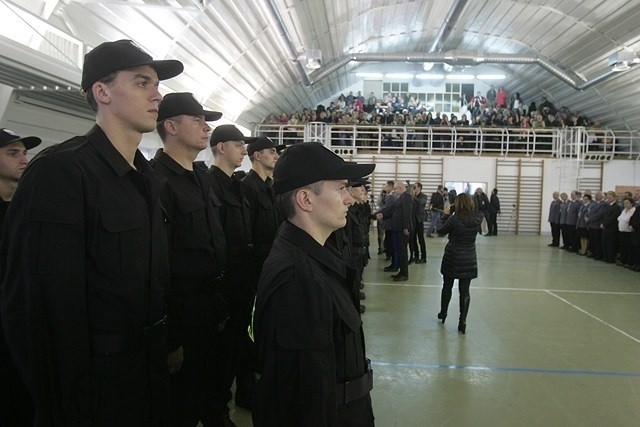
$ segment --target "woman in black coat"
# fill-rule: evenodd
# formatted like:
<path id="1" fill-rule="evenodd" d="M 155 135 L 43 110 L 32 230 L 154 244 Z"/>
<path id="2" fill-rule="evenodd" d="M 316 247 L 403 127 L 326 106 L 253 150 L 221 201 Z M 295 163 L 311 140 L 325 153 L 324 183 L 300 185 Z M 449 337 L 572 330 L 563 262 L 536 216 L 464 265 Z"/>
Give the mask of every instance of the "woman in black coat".
<path id="1" fill-rule="evenodd" d="M 470 302 L 469 288 L 471 280 L 477 277 L 477 263 L 475 245 L 476 235 L 484 215 L 479 211 L 474 210 L 474 201 L 468 194 L 462 193 L 455 200 L 455 214 L 451 215 L 448 219 L 437 231 L 438 235 L 449 235 L 449 241 L 445 248 L 445 252 L 442 260 L 441 271 L 444 281 L 441 297 L 441 308 L 438 318 L 444 323 L 447 316 L 448 307 L 452 294 L 453 283 L 456 278 L 459 283 L 460 315 L 458 327 L 458 331 L 464 334 L 466 330 L 466 319 Z"/>

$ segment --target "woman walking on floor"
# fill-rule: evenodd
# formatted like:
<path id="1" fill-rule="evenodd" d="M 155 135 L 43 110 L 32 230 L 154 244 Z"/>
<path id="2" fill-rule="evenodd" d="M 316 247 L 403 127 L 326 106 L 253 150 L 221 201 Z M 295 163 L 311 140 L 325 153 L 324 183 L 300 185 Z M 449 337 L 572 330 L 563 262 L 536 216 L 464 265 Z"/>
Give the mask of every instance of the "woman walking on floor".
<path id="1" fill-rule="evenodd" d="M 474 201 L 469 195 L 462 193 L 455 199 L 455 212 L 437 231 L 438 235 L 443 236 L 448 235 L 449 240 L 446 246 L 441 265 L 441 271 L 444 281 L 441 297 L 441 309 L 437 316 L 444 324 L 447 316 L 448 306 L 452 295 L 453 281 L 458 278 L 459 288 L 460 313 L 458 331 L 464 334 L 466 330 L 466 319 L 469 308 L 470 300 L 469 288 L 471 280 L 477 277 L 477 263 L 475 243 L 478 228 L 482 222 L 483 214 L 479 211 L 474 210 Z"/>

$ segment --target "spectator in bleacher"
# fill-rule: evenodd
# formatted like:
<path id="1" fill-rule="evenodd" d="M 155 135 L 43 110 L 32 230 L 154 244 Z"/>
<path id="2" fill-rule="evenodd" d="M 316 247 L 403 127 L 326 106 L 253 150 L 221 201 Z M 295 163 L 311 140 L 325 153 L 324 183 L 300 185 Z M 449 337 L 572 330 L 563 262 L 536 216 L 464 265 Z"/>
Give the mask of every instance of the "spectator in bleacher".
<path id="1" fill-rule="evenodd" d="M 503 87 L 499 87 L 496 98 L 496 103 L 498 108 L 506 108 L 507 104 L 507 93 Z"/>
<path id="2" fill-rule="evenodd" d="M 340 94 L 336 103 L 335 109 L 340 112 L 344 111 L 346 107 L 346 100 L 344 95 L 342 94 Z"/>
<path id="3" fill-rule="evenodd" d="M 617 264 L 628 268 L 629 267 L 634 264 L 632 243 L 631 239 L 633 230 L 630 224 L 631 217 L 632 217 L 636 210 L 632 198 L 626 197 L 623 201 L 624 207 L 617 219 L 618 221 L 618 228 L 620 240 L 620 258 Z"/>
<path id="4" fill-rule="evenodd" d="M 587 213 L 592 202 L 592 196 L 585 193 L 582 197 L 583 204 L 582 205 L 579 212 L 577 227 L 577 235 L 580 240 L 580 244 L 579 255 L 586 256 L 588 252 L 590 246 L 588 230 Z"/>
<path id="5" fill-rule="evenodd" d="M 539 110 L 541 111 L 545 111 L 546 110 L 551 113 L 554 114 L 556 109 L 554 105 L 545 97 L 543 97 L 543 101 L 542 102 L 539 106 Z"/>
<path id="6" fill-rule="evenodd" d="M 345 101 L 347 106 L 351 105 L 352 104 L 355 97 L 354 96 L 352 91 L 351 90 L 347 96 L 346 95 Z"/>
<path id="7" fill-rule="evenodd" d="M 522 108 L 524 107 L 524 104 L 520 96 L 520 92 L 515 92 L 513 102 L 511 107 L 513 111 L 520 113 Z"/>
<path id="8" fill-rule="evenodd" d="M 289 119 L 286 113 L 282 112 L 278 118 L 278 122 L 280 125 L 284 125 L 288 124 Z"/>
<path id="9" fill-rule="evenodd" d="M 489 90 L 487 92 L 486 97 L 488 104 L 491 108 L 495 108 L 496 106 L 497 93 L 494 85 L 491 85 Z"/>
<path id="10" fill-rule="evenodd" d="M 370 112 L 374 112 L 375 110 L 376 105 L 378 101 L 374 92 L 371 92 L 368 98 L 367 98 L 365 111 Z"/>
<path id="11" fill-rule="evenodd" d="M 601 226 L 602 232 L 602 253 L 603 261 L 610 263 L 615 263 L 619 245 L 618 232 L 618 218 L 622 210 L 618 204 L 616 198 L 616 193 L 613 191 L 607 191 L 606 204 L 604 208 L 604 214 Z"/>

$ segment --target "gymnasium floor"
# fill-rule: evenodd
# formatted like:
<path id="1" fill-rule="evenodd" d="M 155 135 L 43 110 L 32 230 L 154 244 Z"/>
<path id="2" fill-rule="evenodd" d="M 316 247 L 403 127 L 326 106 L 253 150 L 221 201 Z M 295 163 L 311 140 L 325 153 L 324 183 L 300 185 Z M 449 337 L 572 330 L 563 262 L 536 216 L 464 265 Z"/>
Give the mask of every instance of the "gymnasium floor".
<path id="1" fill-rule="evenodd" d="M 505 235 L 496 237 L 478 237 L 479 278 L 471 282 L 471 303 L 465 336 L 457 333 L 458 302 L 455 287 L 446 324 L 442 326 L 436 318 L 439 307 L 441 280 L 439 267 L 446 240 L 441 238 L 427 239 L 428 264 L 410 265 L 409 282 L 394 283 L 382 269 L 387 263 L 382 255 L 375 255 L 365 271 L 367 313 L 363 316 L 368 355 L 373 361 L 374 379 L 373 401 L 377 427 L 473 426 L 640 426 L 640 274 L 628 270 L 548 247 L 550 237 Z M 251 426 L 249 414 L 241 409 L 232 409 L 232 417 L 239 426 Z M 377 249 L 373 233 L 373 252 Z"/>

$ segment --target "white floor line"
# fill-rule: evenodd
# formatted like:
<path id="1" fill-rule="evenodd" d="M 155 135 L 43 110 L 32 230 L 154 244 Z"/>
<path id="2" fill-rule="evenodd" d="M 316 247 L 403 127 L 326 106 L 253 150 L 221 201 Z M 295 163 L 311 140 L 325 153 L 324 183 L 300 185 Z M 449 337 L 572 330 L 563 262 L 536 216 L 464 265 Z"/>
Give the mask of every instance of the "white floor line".
<path id="1" fill-rule="evenodd" d="M 611 295 L 623 295 L 640 296 L 640 292 L 629 292 L 607 291 L 572 290 L 550 289 L 520 288 L 496 287 L 482 287 L 478 286 L 471 289 L 474 291 L 490 290 L 499 291 L 512 291 L 535 292 L 546 292 L 569 293 L 588 294 Z M 435 285 L 408 284 L 408 283 L 402 284 L 375 282 L 369 282 L 365 280 L 364 281 L 366 285 L 378 286 L 399 287 L 433 288 L 441 289 L 442 285 L 441 284 Z"/>
<path id="2" fill-rule="evenodd" d="M 616 327 L 594 315 L 585 310 L 580 307 L 557 295 L 552 292 L 547 290 L 545 292 L 554 297 L 560 300 L 566 304 L 579 311 L 583 313 L 597 321 L 609 327 L 627 337 L 640 344 L 640 340 L 630 335 L 624 331 Z"/>

